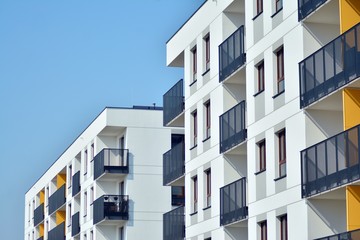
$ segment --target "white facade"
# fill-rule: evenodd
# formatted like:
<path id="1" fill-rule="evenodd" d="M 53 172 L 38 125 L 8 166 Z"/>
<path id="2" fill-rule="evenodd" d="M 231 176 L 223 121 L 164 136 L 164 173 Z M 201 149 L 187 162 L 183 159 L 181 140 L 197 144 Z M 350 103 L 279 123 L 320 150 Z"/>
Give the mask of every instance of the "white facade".
<path id="1" fill-rule="evenodd" d="M 162 239 L 162 214 L 171 207 L 171 188 L 162 186 L 162 154 L 170 148 L 171 133 L 179 133 L 178 129 L 162 127 L 162 110 L 149 110 L 142 108 L 105 108 L 99 115 L 65 151 L 28 191 L 25 196 L 25 240 L 42 239 L 68 239 L 91 240 L 134 239 Z M 98 222 L 94 222 L 96 203 L 103 195 L 116 195 L 105 198 L 104 202 L 111 201 L 108 211 L 128 213 L 128 217 L 110 217 L 106 215 Z M 59 189 L 61 184 L 65 184 L 66 199 L 64 203 L 60 202 L 61 206 L 51 213 L 49 209 L 50 197 Z M 98 156 L 103 156 L 105 166 L 123 166 L 128 171 L 120 171 L 116 167 L 102 170 L 100 177 L 94 176 Z M 34 210 L 38 208 L 42 202 L 45 206 L 43 219 L 37 220 L 34 227 Z M 81 190 L 73 196 L 72 189 L 76 184 L 72 176 L 79 173 Z M 79 233 L 72 233 L 72 225 L 77 224 L 70 219 L 79 211 Z M 63 235 L 50 238 L 51 231 L 62 224 L 64 221 L 65 229 L 59 231 Z M 121 201 L 123 195 L 128 196 L 126 209 Z M 117 162 L 119 155 L 121 163 Z M 107 203 L 103 203 L 104 209 Z"/>
<path id="2" fill-rule="evenodd" d="M 182 123 L 185 128 L 185 213 L 186 239 L 196 240 L 211 239 L 314 239 L 353 230 L 358 226 L 348 212 L 350 208 L 358 213 L 360 209 L 348 195 L 354 185 L 345 182 L 325 188 L 337 190 L 328 194 L 319 189 L 314 198 L 303 193 L 305 186 L 303 177 L 311 178 L 312 174 L 309 169 L 303 169 L 302 160 L 316 161 L 299 153 L 305 149 L 344 131 L 346 109 L 354 112 L 354 123 L 358 118 L 355 106 L 346 106 L 343 91 L 360 89 L 357 70 L 360 66 L 352 50 L 357 30 L 352 30 L 342 42 L 314 58 L 318 63 L 310 63 L 306 66 L 299 64 L 310 55 L 340 35 L 341 22 L 347 24 L 346 16 L 339 17 L 339 13 L 360 4 L 356 1 L 329 0 L 325 1 L 291 1 L 225 0 L 221 1 L 206 1 L 167 43 L 167 65 L 184 68 L 184 92 L 185 106 Z M 237 124 L 222 120 L 227 111 L 245 100 L 246 106 L 246 116 L 244 121 L 246 138 L 223 149 L 221 126 L 228 125 L 236 133 Z M 238 218 L 239 212 L 230 218 L 221 212 L 224 187 L 240 179 L 246 179 L 246 191 L 237 195 L 245 198 L 247 209 L 246 216 Z M 245 29 L 244 52 L 246 56 L 245 63 L 234 67 L 224 78 L 223 60 L 221 63 L 222 52 L 235 62 L 236 56 L 230 53 L 231 48 L 222 48 L 224 43 L 231 44 L 229 39 L 242 25 Z M 308 79 L 306 84 L 318 84 L 318 96 L 307 105 L 299 106 L 303 99 L 301 85 L 304 77 L 300 76 L 299 68 Z M 207 136 L 208 122 L 206 104 L 209 100 L 211 108 L 211 137 Z M 206 173 L 211 168 L 211 207 L 207 202 L 209 195 Z M 337 77 L 341 79 L 337 86 L 321 85 L 323 80 L 330 82 Z M 346 155 L 347 150 L 336 144 L 338 155 Z M 210 36 L 210 59 L 207 52 L 207 36 Z M 299 19 L 307 7 L 313 12 Z M 358 154 L 357 142 L 347 148 L 354 148 L 354 154 Z M 343 168 L 349 167 L 351 161 L 345 157 Z M 317 166 L 316 178 L 325 173 Z M 347 181 L 359 181 L 357 177 L 346 176 Z M 236 205 L 237 199 L 230 197 L 230 204 Z M 337 76 L 331 77 L 333 63 Z M 228 222 L 222 223 L 222 217 L 229 218 Z M 341 71 L 349 71 L 347 79 Z M 341 11 L 340 4 L 348 8 Z M 354 158 L 359 163 L 360 155 Z M 266 231 L 266 237 L 260 231 Z M 262 80 L 259 76 L 262 70 Z"/>

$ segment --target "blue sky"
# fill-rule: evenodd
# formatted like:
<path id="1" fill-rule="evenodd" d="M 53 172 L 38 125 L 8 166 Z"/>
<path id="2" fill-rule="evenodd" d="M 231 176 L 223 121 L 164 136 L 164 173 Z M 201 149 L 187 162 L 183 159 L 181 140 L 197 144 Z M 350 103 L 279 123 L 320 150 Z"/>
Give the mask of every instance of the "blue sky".
<path id="1" fill-rule="evenodd" d="M 162 95 L 183 76 L 182 69 L 165 67 L 165 43 L 186 20 L 201 4 L 204 0 L 146 0 L 134 1 L 112 0 L 66 0 L 60 1 L 38 0 L 0 0 L 0 161 L 1 165 L 0 182 L 1 197 L 0 202 L 0 238 L 8 240 L 23 239 L 24 233 L 24 194 L 105 106 L 119 106 L 128 107 L 134 105 L 162 105 Z"/>

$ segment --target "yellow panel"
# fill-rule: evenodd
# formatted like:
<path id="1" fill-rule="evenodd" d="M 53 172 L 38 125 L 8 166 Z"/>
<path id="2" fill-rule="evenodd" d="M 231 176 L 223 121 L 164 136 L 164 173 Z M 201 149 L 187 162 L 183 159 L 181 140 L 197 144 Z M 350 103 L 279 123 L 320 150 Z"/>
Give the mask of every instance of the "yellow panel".
<path id="1" fill-rule="evenodd" d="M 43 204 L 44 203 L 45 193 L 43 189 L 41 192 L 40 190 L 40 204 Z"/>
<path id="2" fill-rule="evenodd" d="M 346 130 L 360 124 L 360 89 L 350 88 L 348 88 L 343 90 L 343 110 L 344 108 L 343 114 L 344 130 Z"/>
<path id="3" fill-rule="evenodd" d="M 65 221 L 66 217 L 66 215 L 65 211 L 57 211 L 56 214 L 56 224 L 58 225 Z"/>
<path id="4" fill-rule="evenodd" d="M 59 189 L 60 187 L 66 183 L 66 174 L 58 174 L 57 177 L 57 188 Z"/>
<path id="5" fill-rule="evenodd" d="M 39 234 L 40 236 L 38 237 L 43 237 L 44 235 L 44 224 L 40 224 L 39 227 Z"/>
<path id="6" fill-rule="evenodd" d="M 360 217 L 359 219 L 360 211 L 360 186 L 354 185 L 352 186 L 347 186 L 346 189 L 346 201 L 347 221 L 347 231 L 351 231 L 360 228 Z"/>
<path id="7" fill-rule="evenodd" d="M 345 32 L 359 22 L 360 22 L 360 1 L 358 0 L 339 0 L 340 12 L 340 29 L 341 33 Z"/>

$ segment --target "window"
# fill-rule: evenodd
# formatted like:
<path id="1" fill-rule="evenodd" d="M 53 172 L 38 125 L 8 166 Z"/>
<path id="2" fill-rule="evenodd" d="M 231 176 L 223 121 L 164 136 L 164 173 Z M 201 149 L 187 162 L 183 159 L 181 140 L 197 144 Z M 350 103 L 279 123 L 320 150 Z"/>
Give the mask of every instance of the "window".
<path id="1" fill-rule="evenodd" d="M 87 215 L 87 192 L 84 192 L 84 215 L 82 216 L 86 217 Z"/>
<path id="2" fill-rule="evenodd" d="M 124 227 L 121 227 L 119 230 L 119 240 L 124 240 Z"/>
<path id="3" fill-rule="evenodd" d="M 93 160 L 94 156 L 94 144 L 91 144 L 91 160 Z"/>
<path id="4" fill-rule="evenodd" d="M 286 240 L 288 239 L 287 222 L 287 215 L 284 215 L 279 217 L 280 227 L 280 239 L 282 240 Z"/>
<path id="5" fill-rule="evenodd" d="M 88 153 L 86 149 L 84 152 L 84 175 L 87 174 L 87 170 L 88 166 L 87 167 L 88 163 Z"/>
<path id="6" fill-rule="evenodd" d="M 259 223 L 260 229 L 260 240 L 267 240 L 267 221 L 264 221 Z"/>
<path id="7" fill-rule="evenodd" d="M 265 80 L 264 69 L 264 62 L 263 60 L 260 64 L 259 63 L 257 67 L 258 77 L 258 84 L 257 89 L 258 93 L 264 91 Z"/>
<path id="8" fill-rule="evenodd" d="M 207 169 L 205 172 L 206 180 L 206 207 L 210 207 L 211 205 L 211 169 Z"/>
<path id="9" fill-rule="evenodd" d="M 90 192 L 90 205 L 92 205 L 94 201 L 94 187 L 91 187 Z"/>
<path id="10" fill-rule="evenodd" d="M 205 126 L 205 139 L 206 139 L 210 138 L 211 134 L 211 116 L 210 101 L 208 101 L 204 104 L 205 108 L 205 121 L 206 119 Z"/>
<path id="11" fill-rule="evenodd" d="M 172 206 L 183 206 L 185 201 L 185 191 L 184 186 L 173 186 L 171 187 L 172 197 Z"/>
<path id="12" fill-rule="evenodd" d="M 257 5 L 256 8 L 257 12 L 255 13 L 258 15 L 263 12 L 263 0 L 256 0 Z"/>
<path id="13" fill-rule="evenodd" d="M 285 90 L 284 75 L 284 54 L 283 47 L 282 47 L 276 52 L 277 62 L 277 93 L 280 93 L 284 91 Z"/>
<path id="14" fill-rule="evenodd" d="M 287 176 L 286 175 L 286 140 L 285 129 L 284 129 L 277 133 L 278 137 L 278 145 L 279 153 L 278 151 L 279 157 L 279 177 Z"/>
<path id="15" fill-rule="evenodd" d="M 192 113 L 193 121 L 193 145 L 194 147 L 197 146 L 197 112 L 196 110 Z"/>
<path id="16" fill-rule="evenodd" d="M 210 68 L 210 34 L 209 34 L 204 38 L 205 44 L 205 62 L 206 64 L 205 68 L 207 72 Z"/>
<path id="17" fill-rule="evenodd" d="M 84 240 L 87 240 L 87 236 L 88 235 L 84 234 Z"/>
<path id="18" fill-rule="evenodd" d="M 198 180 L 196 175 L 194 178 L 193 176 L 193 211 L 195 214 L 198 210 Z"/>
<path id="19" fill-rule="evenodd" d="M 257 143 L 259 152 L 259 171 L 262 172 L 260 171 L 265 171 L 266 169 L 266 144 L 265 139 Z"/>
<path id="20" fill-rule="evenodd" d="M 193 79 L 191 80 L 196 81 L 197 79 L 197 52 L 196 45 L 192 50 L 192 67 Z"/>
<path id="21" fill-rule="evenodd" d="M 275 0 L 275 8 L 276 12 L 277 12 L 281 10 L 283 6 L 282 3 L 283 5 L 282 0 Z"/>
<path id="22" fill-rule="evenodd" d="M 94 235 L 92 229 L 90 232 L 90 240 L 93 240 L 94 239 Z"/>
<path id="23" fill-rule="evenodd" d="M 71 221 L 71 203 L 69 203 L 68 206 L 68 210 L 67 217 L 68 227 L 71 226 L 72 222 Z"/>
<path id="24" fill-rule="evenodd" d="M 72 185 L 72 165 L 69 166 L 68 180 L 69 186 L 68 184 L 69 189 Z"/>

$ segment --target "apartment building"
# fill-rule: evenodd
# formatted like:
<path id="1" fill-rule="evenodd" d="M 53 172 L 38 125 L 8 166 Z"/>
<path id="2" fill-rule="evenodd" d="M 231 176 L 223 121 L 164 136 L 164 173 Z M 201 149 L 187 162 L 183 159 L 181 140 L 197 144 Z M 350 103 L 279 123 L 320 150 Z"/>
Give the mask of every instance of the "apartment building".
<path id="1" fill-rule="evenodd" d="M 184 187 L 185 204 L 164 214 L 164 240 L 189 239 L 193 240 L 212 239 L 277 239 L 281 240 L 290 239 L 360 239 L 360 166 L 359 162 L 360 122 L 360 2 L 356 0 L 221 0 L 204 1 L 199 8 L 167 42 L 167 66 L 184 68 L 184 77 L 164 95 L 164 127 L 180 126 L 185 128 L 183 151 L 164 159 L 164 185 Z"/>
<path id="2" fill-rule="evenodd" d="M 182 130 L 178 128 L 163 128 L 162 123 L 163 114 L 162 108 L 154 107 L 134 107 L 132 108 L 105 108 L 39 179 L 28 191 L 25 195 L 25 240 L 62 240 L 66 239 L 81 240 L 113 240 L 162 239 L 162 216 L 171 206 L 171 188 L 162 186 L 162 156 L 164 152 L 171 148 L 171 136 L 182 134 Z"/>

